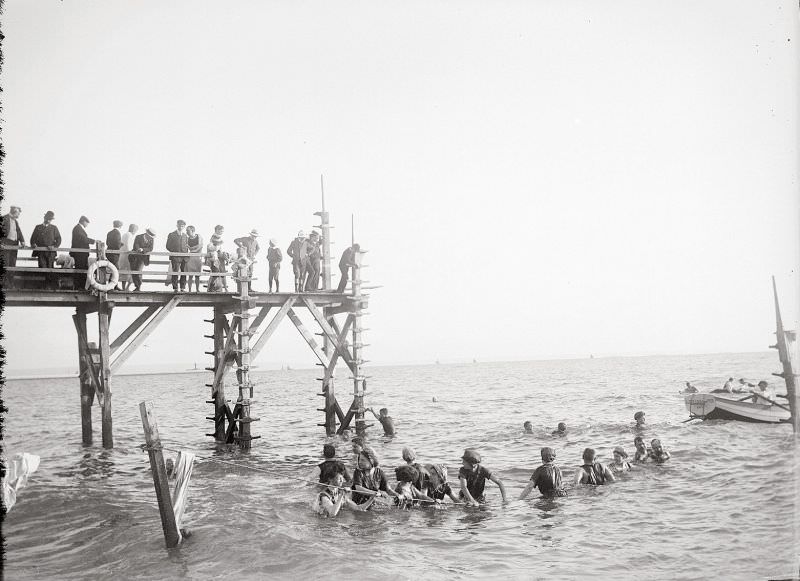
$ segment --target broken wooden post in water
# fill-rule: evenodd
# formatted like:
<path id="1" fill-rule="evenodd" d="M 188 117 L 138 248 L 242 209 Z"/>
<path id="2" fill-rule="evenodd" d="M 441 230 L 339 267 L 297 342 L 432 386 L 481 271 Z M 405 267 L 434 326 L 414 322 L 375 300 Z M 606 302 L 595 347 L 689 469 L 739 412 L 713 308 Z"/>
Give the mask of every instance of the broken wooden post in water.
<path id="1" fill-rule="evenodd" d="M 772 374 L 785 380 L 793 430 L 796 436 L 800 436 L 800 394 L 797 390 L 797 373 L 798 365 L 797 356 L 796 331 L 784 330 L 777 292 L 775 279 L 773 275 L 772 280 L 776 314 L 776 344 L 770 347 L 778 350 L 780 360 L 783 368 L 783 372 Z"/>
<path id="2" fill-rule="evenodd" d="M 181 538 L 175 518 L 175 515 L 169 488 L 168 480 L 153 403 L 152 401 L 142 401 L 139 406 L 150 463 L 166 546 L 169 548 L 177 546 Z"/>

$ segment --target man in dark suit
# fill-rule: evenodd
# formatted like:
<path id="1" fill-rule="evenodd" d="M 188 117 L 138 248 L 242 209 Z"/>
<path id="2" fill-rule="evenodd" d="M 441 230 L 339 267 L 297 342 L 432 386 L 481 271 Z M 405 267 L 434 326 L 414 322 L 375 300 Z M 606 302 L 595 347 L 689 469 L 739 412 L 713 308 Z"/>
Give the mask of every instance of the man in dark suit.
<path id="1" fill-rule="evenodd" d="M 356 255 L 360 250 L 360 246 L 356 243 L 344 251 L 341 257 L 339 264 L 340 273 L 341 273 L 339 284 L 336 293 L 343 293 L 348 281 L 349 268 L 360 268 L 356 261 Z"/>
<path id="2" fill-rule="evenodd" d="M 30 241 L 32 247 L 47 248 L 44 250 L 35 250 L 33 254 L 37 259 L 38 267 L 52 269 L 54 266 L 57 250 L 61 243 L 61 236 L 59 230 L 52 222 L 54 219 L 54 213 L 48 210 L 44 216 L 43 223 L 36 226 L 31 236 Z M 46 273 L 46 286 L 52 286 L 55 279 L 53 273 Z"/>
<path id="3" fill-rule="evenodd" d="M 121 229 L 123 225 L 123 221 L 115 220 L 113 222 L 113 229 L 108 232 L 106 238 L 106 249 L 109 250 L 119 251 L 122 246 L 122 238 Z M 107 260 L 117 268 L 119 264 L 119 254 L 115 253 L 107 253 Z"/>
<path id="4" fill-rule="evenodd" d="M 177 229 L 169 234 L 166 243 L 167 251 L 173 253 L 189 253 L 188 236 L 185 229 L 187 223 L 183 220 L 177 220 Z M 176 272 L 187 272 L 189 256 L 170 256 L 171 271 Z M 172 274 L 172 286 L 174 291 L 178 292 L 178 274 Z M 181 292 L 185 292 L 186 282 L 186 274 L 180 276 L 180 288 Z"/>
<path id="5" fill-rule="evenodd" d="M 154 230 L 148 227 L 144 233 L 136 236 L 133 243 L 132 251 L 129 255 L 129 260 L 132 271 L 137 271 L 140 273 L 145 265 L 149 265 L 150 261 L 149 253 L 153 251 L 154 245 L 154 238 L 156 234 Z M 132 274 L 132 278 L 135 286 L 135 291 L 141 291 L 142 282 L 142 278 L 141 274 Z"/>
<path id="6" fill-rule="evenodd" d="M 71 249 L 90 249 L 90 245 L 95 243 L 95 240 L 89 237 L 87 233 L 86 228 L 90 222 L 86 216 L 81 216 L 78 222 L 72 231 Z M 75 261 L 75 269 L 88 270 L 89 252 L 72 252 L 71 250 L 70 255 Z M 86 275 L 78 272 L 75 276 L 76 289 L 83 287 L 86 281 Z"/>
<path id="7" fill-rule="evenodd" d="M 25 239 L 18 221 L 21 212 L 21 208 L 17 206 L 11 206 L 8 214 L 2 217 L 2 222 L 0 236 L 0 243 L 4 246 L 25 247 Z M 3 263 L 6 268 L 16 266 L 17 254 L 17 249 L 13 250 L 3 250 L 2 255 Z"/>

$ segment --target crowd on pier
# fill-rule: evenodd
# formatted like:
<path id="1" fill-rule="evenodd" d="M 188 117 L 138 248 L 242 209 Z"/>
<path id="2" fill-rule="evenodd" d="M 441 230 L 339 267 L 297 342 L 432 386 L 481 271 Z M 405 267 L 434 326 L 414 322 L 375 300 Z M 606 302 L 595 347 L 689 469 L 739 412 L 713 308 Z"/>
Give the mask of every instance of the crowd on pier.
<path id="1" fill-rule="evenodd" d="M 510 501 L 505 484 L 493 471 L 484 464 L 480 451 L 468 447 L 462 455 L 457 487 L 448 482 L 448 468 L 442 464 L 418 462 L 416 452 L 408 447 L 402 448 L 403 463 L 394 469 L 396 485 L 390 488 L 386 475 L 374 450 L 368 446 L 363 437 L 357 436 L 350 439 L 354 456 L 354 466 L 352 474 L 344 462 L 336 457 L 336 447 L 332 444 L 324 444 L 323 451 L 324 461 L 319 464 L 319 484 L 325 488 L 315 497 L 314 509 L 323 516 L 334 517 L 344 507 L 360 511 L 369 510 L 375 502 L 387 502 L 396 507 L 407 509 L 413 506 L 438 506 L 448 498 L 457 505 L 479 506 L 487 501 L 485 491 L 487 482 L 493 482 L 499 489 L 503 502 Z M 640 411 L 634 415 L 635 423 L 632 430 L 640 432 L 634 439 L 635 454 L 631 460 L 622 445 L 613 449 L 613 461 L 607 464 L 600 463 L 594 448 L 585 448 L 582 454 L 583 463 L 575 469 L 572 479 L 572 487 L 606 485 L 614 482 L 620 475 L 646 463 L 662 464 L 670 459 L 670 455 L 658 438 L 652 439 L 648 448 L 641 433 L 646 423 L 644 412 Z M 537 487 L 543 497 L 568 496 L 568 485 L 556 460 L 557 455 L 554 447 L 547 446 L 540 449 L 542 464 L 536 468 L 518 498 L 525 499 Z M 562 422 L 552 433 L 556 438 L 567 434 L 566 424 Z M 524 422 L 525 433 L 532 433 L 530 422 Z M 382 408 L 381 417 L 388 417 L 388 411 Z M 391 431 L 390 435 L 394 434 L 394 426 L 390 421 Z M 381 422 L 385 430 L 387 423 Z"/>
<path id="2" fill-rule="evenodd" d="M 247 234 L 233 239 L 233 245 L 225 248 L 224 225 L 216 225 L 207 245 L 196 227 L 179 218 L 174 230 L 167 235 L 165 245 L 169 258 L 169 273 L 163 283 L 176 292 L 200 292 L 201 278 L 206 276 L 208 292 L 228 292 L 227 274 L 252 278 L 255 264 L 261 250 L 258 230 L 254 228 Z M 16 268 L 19 249 L 31 247 L 39 268 L 52 270 L 56 267 L 86 271 L 94 260 L 89 249 L 98 241 L 89 234 L 91 220 L 81 215 L 72 230 L 69 253 L 58 254 L 62 236 L 55 222 L 55 212 L 46 211 L 41 224 L 36 225 L 27 244 L 20 223 L 21 207 L 11 205 L 9 213 L 3 216 L 0 240 L 4 267 Z M 142 291 L 144 268 L 149 266 L 156 247 L 157 231 L 151 226 L 144 227 L 142 233 L 138 224 L 125 225 L 121 220 L 114 220 L 105 236 L 106 258 L 120 274 L 114 290 Z M 295 292 L 316 292 L 321 290 L 323 247 L 322 235 L 312 230 L 308 236 L 301 229 L 286 249 L 286 254 L 291 261 Z M 280 292 L 280 270 L 284 257 L 276 238 L 270 238 L 266 251 L 268 292 Z M 339 263 L 340 278 L 336 292 L 343 293 L 350 277 L 350 269 L 359 267 L 357 256 L 361 246 L 354 244 L 343 251 Z M 73 275 L 79 287 L 91 282 L 84 272 Z M 50 270 L 45 279 L 52 284 L 55 279 Z"/>

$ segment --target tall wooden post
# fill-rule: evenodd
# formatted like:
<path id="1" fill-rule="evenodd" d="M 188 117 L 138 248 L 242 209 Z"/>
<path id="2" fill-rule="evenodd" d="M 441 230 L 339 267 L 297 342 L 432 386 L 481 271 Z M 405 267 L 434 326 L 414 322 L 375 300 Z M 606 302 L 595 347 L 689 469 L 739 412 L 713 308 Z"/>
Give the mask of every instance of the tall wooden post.
<path id="1" fill-rule="evenodd" d="M 335 409 L 336 403 L 333 369 L 323 365 L 323 386 L 322 391 L 325 397 L 325 427 L 327 436 L 333 436 L 336 432 L 336 423 L 337 417 Z M 330 360 L 335 350 L 327 336 L 324 336 L 323 349 L 329 360 Z M 330 323 L 334 316 L 329 312 L 329 308 L 325 307 L 323 311 L 324 318 Z"/>
<path id="2" fill-rule="evenodd" d="M 90 376 L 89 374 L 93 372 L 88 363 L 91 355 L 86 349 L 80 336 L 87 337 L 86 312 L 78 307 L 73 317 L 76 328 L 78 329 L 79 365 L 82 440 L 83 445 L 88 446 L 92 444 L 93 440 L 92 411 L 92 406 L 94 399 L 94 391 Z"/>
<path id="3" fill-rule="evenodd" d="M 240 290 L 240 306 L 234 316 L 240 318 L 239 331 L 238 352 L 240 356 L 237 374 L 239 389 L 239 397 L 237 403 L 240 408 L 240 412 L 235 419 L 239 424 L 239 433 L 236 438 L 240 447 L 245 450 L 250 450 L 252 443 L 251 428 L 250 423 L 256 419 L 250 417 L 253 392 L 253 386 L 249 377 L 249 371 L 251 358 L 249 309 L 250 305 L 249 292 L 251 277 L 248 271 L 239 268 L 237 273 Z"/>
<path id="4" fill-rule="evenodd" d="M 139 406 L 155 489 L 166 545 L 169 548 L 177 546 L 181 538 L 177 527 L 170 493 L 157 422 L 152 401 L 142 401 Z"/>
<path id="5" fill-rule="evenodd" d="M 796 332 L 784 330 L 779 304 L 777 290 L 774 275 L 772 279 L 776 316 L 776 344 L 770 347 L 778 349 L 780 360 L 782 364 L 783 372 L 774 375 L 782 377 L 785 381 L 794 432 L 796 436 L 800 435 L 800 394 L 797 389 L 797 375 L 798 363 L 797 359 Z"/>
<path id="6" fill-rule="evenodd" d="M 98 311 L 99 333 L 100 365 L 100 383 L 103 389 L 103 395 L 101 416 L 102 428 L 102 442 L 104 448 L 113 448 L 113 436 L 111 402 L 111 356 L 109 334 L 111 317 L 114 304 L 108 300 L 107 293 L 101 291 L 98 298 L 99 304 Z M 97 241 L 98 260 L 106 260 L 105 244 L 101 241 Z M 104 269 L 99 269 L 100 283 L 105 283 L 108 275 Z"/>
<path id="7" fill-rule="evenodd" d="M 225 421 L 227 404 L 225 395 L 224 374 L 222 374 L 218 382 L 212 383 L 212 396 L 214 399 L 215 419 L 215 424 L 214 437 L 217 442 L 224 442 L 226 438 L 226 430 Z M 225 366 L 225 330 L 226 316 L 220 307 L 214 307 L 214 314 L 213 321 L 214 329 L 213 334 L 214 348 L 214 362 L 215 380 L 217 375 L 216 370 Z"/>
<path id="8" fill-rule="evenodd" d="M 355 412 L 356 433 L 363 435 L 366 429 L 364 414 L 364 379 L 361 373 L 362 348 L 363 349 L 361 310 L 361 282 L 360 267 L 362 260 L 362 253 L 359 251 L 354 253 L 354 263 L 359 266 L 353 268 L 352 284 L 353 298 L 355 305 L 355 311 L 350 314 L 354 319 L 352 327 L 352 356 L 353 362 L 352 371 L 353 375 L 354 397 L 353 407 Z"/>

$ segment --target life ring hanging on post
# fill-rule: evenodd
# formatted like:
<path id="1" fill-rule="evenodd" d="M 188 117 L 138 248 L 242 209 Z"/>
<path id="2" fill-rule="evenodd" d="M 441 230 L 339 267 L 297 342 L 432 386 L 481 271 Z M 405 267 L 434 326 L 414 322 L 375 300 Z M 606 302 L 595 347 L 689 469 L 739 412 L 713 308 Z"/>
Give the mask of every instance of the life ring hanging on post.
<path id="1" fill-rule="evenodd" d="M 119 272 L 116 266 L 107 260 L 98 260 L 89 266 L 87 278 L 92 288 L 102 292 L 106 292 L 115 288 L 119 280 Z M 94 276 L 99 267 L 105 267 L 107 272 L 110 272 L 111 276 L 110 280 L 104 284 L 99 283 Z"/>

